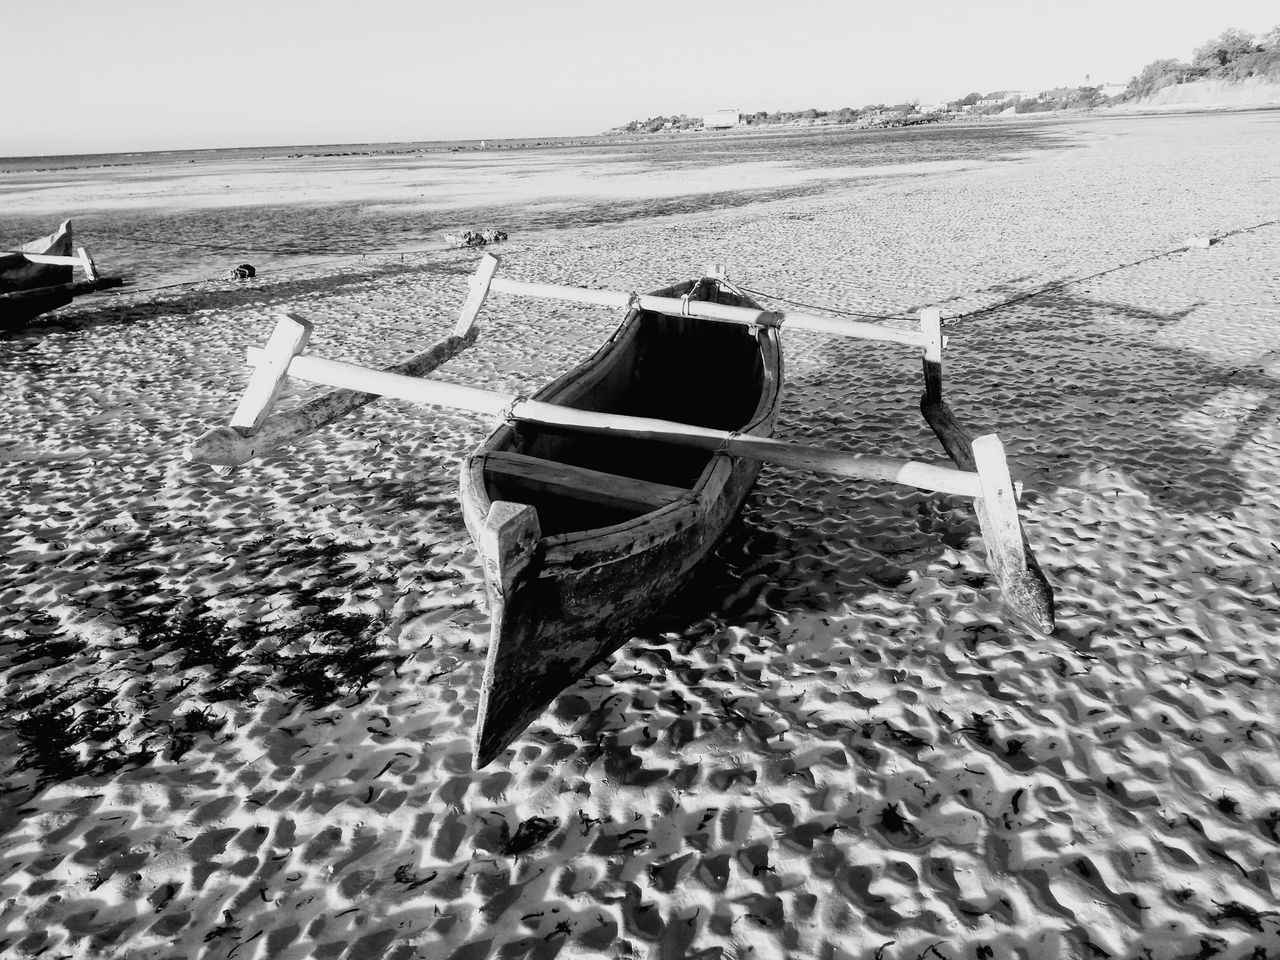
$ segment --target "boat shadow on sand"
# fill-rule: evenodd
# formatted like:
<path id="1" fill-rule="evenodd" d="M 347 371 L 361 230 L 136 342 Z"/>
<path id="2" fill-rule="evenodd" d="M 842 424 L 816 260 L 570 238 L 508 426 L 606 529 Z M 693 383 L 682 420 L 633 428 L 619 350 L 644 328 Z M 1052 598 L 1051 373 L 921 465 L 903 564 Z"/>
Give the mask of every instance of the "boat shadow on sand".
<path id="1" fill-rule="evenodd" d="M 1223 365 L 1194 352 L 1153 342 L 1153 334 L 1183 322 L 1192 310 L 1168 314 L 1057 292 L 996 317 L 965 322 L 948 356 L 946 397 L 974 435 L 996 431 L 1005 442 L 1013 474 L 1025 483 L 1024 505 L 1056 497 L 1107 496 L 1120 487 L 1150 499 L 1155 511 L 1185 515 L 1228 515 L 1250 499 L 1250 484 L 1236 465 L 1237 456 L 1280 415 L 1280 381 L 1265 371 L 1266 356 L 1245 366 Z M 667 629 L 700 611 L 737 624 L 792 611 L 825 612 L 863 592 L 896 589 L 948 549 L 982 552 L 980 529 L 966 499 L 862 481 L 842 481 L 766 468 L 739 522 L 690 587 L 654 623 Z M 945 460 L 935 439 L 918 415 L 919 385 L 905 376 L 900 355 L 840 343 L 824 345 L 820 372 L 789 381 L 781 437 L 935 462 Z M 968 585 L 981 589 L 987 578 L 979 568 L 966 574 Z M 1029 523 L 1026 531 L 1034 549 L 1037 530 Z"/>
<path id="2" fill-rule="evenodd" d="M 352 590 L 393 591 L 395 581 L 360 569 L 364 553 L 333 542 L 247 540 L 235 550 L 248 571 L 248 590 L 256 590 L 280 566 L 295 565 L 311 572 L 312 579 L 269 594 L 301 616 L 228 618 L 226 604 L 232 596 L 166 596 L 167 603 L 154 604 L 155 583 L 164 576 L 159 561 L 139 563 L 138 556 L 155 551 L 155 530 L 118 533 L 110 549 L 91 558 L 92 579 L 104 587 L 93 595 L 92 607 L 75 597 L 67 605 L 86 607 L 79 617 L 28 615 L 23 639 L 0 641 L 9 695 L 0 718 L 0 736 L 5 784 L 0 797 L 33 795 L 46 785 L 85 777 L 104 777 L 160 759 L 177 764 L 196 745 L 202 750 L 233 735 L 235 728 L 267 707 L 323 724 L 325 716 L 366 699 L 368 690 L 395 673 L 413 653 L 387 641 L 387 617 L 343 609 L 347 598 L 328 588 L 339 583 Z M 456 579 L 457 575 L 420 563 L 416 576 L 426 583 Z M 93 629 L 91 611 L 107 615 L 115 629 Z"/>
<path id="3" fill-rule="evenodd" d="M 1207 341 L 1213 334 L 1194 325 L 1199 302 L 1179 311 L 1163 312 L 1056 290 L 991 316 L 963 322 L 958 331 L 975 346 L 961 358 L 948 353 L 948 399 L 959 409 L 987 419 L 1006 441 L 1011 463 L 1035 493 L 1048 496 L 1059 490 L 1078 491 L 1100 473 L 1117 476 L 1161 508 L 1183 514 L 1230 513 L 1250 498 L 1250 485 L 1237 464 L 1237 457 L 1280 412 L 1280 383 L 1270 369 L 1276 357 L 1260 347 L 1245 363 L 1218 359 L 1210 344 L 1192 350 L 1181 344 Z"/>

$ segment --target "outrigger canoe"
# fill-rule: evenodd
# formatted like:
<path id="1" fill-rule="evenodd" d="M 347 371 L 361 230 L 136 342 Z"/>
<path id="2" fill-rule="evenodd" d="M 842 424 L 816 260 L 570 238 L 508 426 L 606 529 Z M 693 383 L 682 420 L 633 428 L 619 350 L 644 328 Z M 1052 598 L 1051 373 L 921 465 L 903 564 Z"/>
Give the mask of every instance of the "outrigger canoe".
<path id="1" fill-rule="evenodd" d="M 465 520 L 483 562 L 492 632 L 480 697 L 476 765 L 488 764 L 567 687 L 620 647 L 676 593 L 738 515 L 760 469 L 760 462 L 674 443 L 585 433 L 525 422 L 501 425 L 461 466 L 461 501 Z M 719 324 L 635 308 L 596 355 L 533 395 L 535 400 L 572 409 L 665 420 L 759 437 L 772 436 L 780 404 L 783 364 L 777 328 Z M 761 309 L 722 279 L 706 278 L 655 291 L 653 297 Z"/>
<path id="2" fill-rule="evenodd" d="M 186 447 L 185 456 L 224 472 L 298 439 L 380 396 L 463 409 L 499 418 L 499 426 L 462 465 L 460 485 L 464 517 L 482 562 L 492 628 L 473 744 L 478 768 L 494 759 L 567 687 L 626 642 L 633 630 L 664 604 L 712 549 L 741 509 L 762 462 L 847 477 L 895 482 L 973 499 L 990 567 L 1012 615 L 1045 633 L 1054 630 L 1053 596 L 1022 529 L 1003 446 L 994 434 L 972 438 L 941 396 L 943 335 L 940 310 L 924 309 L 917 330 L 799 313 L 764 311 L 714 267 L 705 276 L 644 295 L 497 278 L 498 258 L 484 255 L 452 335 L 402 363 L 380 370 L 303 354 L 313 326 L 299 315 L 282 316 L 265 348 L 249 350 L 254 371 L 229 426 L 211 428 Z M 920 347 L 926 385 L 920 407 L 955 467 L 788 442 L 773 438 L 783 377 L 780 331 L 782 326 Z M 476 342 L 478 314 L 491 291 L 596 304 L 626 310 L 621 326 L 593 357 L 528 398 L 429 379 L 424 375 Z M 271 417 L 275 400 L 289 377 L 339 389 Z"/>
<path id="3" fill-rule="evenodd" d="M 83 246 L 74 254 L 71 220 L 62 222 L 52 234 L 27 243 L 13 251 L 0 251 L 0 324 L 24 321 L 71 302 L 75 296 L 120 285 L 124 281 L 117 277 L 101 277 L 87 250 Z M 78 267 L 84 272 L 85 280 L 74 281 L 74 270 Z"/>

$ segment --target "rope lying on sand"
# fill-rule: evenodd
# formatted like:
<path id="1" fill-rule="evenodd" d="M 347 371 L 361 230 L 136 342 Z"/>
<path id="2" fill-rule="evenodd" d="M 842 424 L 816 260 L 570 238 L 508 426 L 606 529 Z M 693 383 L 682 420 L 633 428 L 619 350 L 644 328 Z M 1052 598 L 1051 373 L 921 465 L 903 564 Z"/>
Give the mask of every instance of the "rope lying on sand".
<path id="1" fill-rule="evenodd" d="M 132 448 L 78 447 L 51 449 L 36 445 L 0 444 L 0 463 L 32 462 L 83 463 L 91 464 L 97 461 L 161 453 L 162 446 L 154 444 Z M 951 316 L 946 319 L 952 322 L 993 312 L 1049 292 L 1128 269 L 1192 249 L 1190 244 L 1176 247 L 1085 275 L 1054 281 L 995 303 Z M 874 314 L 823 305 L 816 305 L 745 287 L 739 287 L 745 292 L 776 301 L 810 309 L 822 310 L 833 314 L 868 319 L 895 321 L 915 321 L 915 314 Z M 1279 225 L 1280 219 L 1273 219 L 1226 232 L 1213 238 L 1216 243 L 1231 237 Z M 137 293 L 191 286 L 209 281 L 196 280 L 128 292 Z M 350 256 L 395 256 L 397 251 L 382 253 L 363 253 L 356 255 L 334 255 L 325 259 L 341 259 Z M 418 251 L 398 251 L 401 256 L 412 253 L 446 253 L 451 251 L 433 249 Z"/>
<path id="2" fill-rule="evenodd" d="M 1012 304 L 1049 292 L 1121 271 L 1192 249 L 1192 244 L 1184 244 L 1175 248 L 1155 253 L 1139 259 L 1089 274 L 1057 281 L 993 304 L 955 315 L 946 319 L 953 320 L 964 319 L 996 311 Z M 1236 229 L 1212 238 L 1212 243 L 1220 242 L 1226 238 L 1280 224 L 1280 218 Z"/>
<path id="3" fill-rule="evenodd" d="M 1131 268 L 1192 249 L 1192 244 L 1185 244 L 1085 275 L 1054 281 L 985 306 L 944 317 L 944 322 L 953 323 L 957 321 L 998 311 L 1008 306 L 1057 290 Z M 915 311 L 905 311 L 893 314 L 875 314 L 849 310 L 831 306 L 805 303 L 762 291 L 741 287 L 745 292 L 788 304 L 850 317 L 896 321 L 915 321 Z M 1273 219 L 1222 233 L 1212 238 L 1212 242 L 1216 243 L 1231 237 L 1280 224 L 1280 219 Z"/>
<path id="4" fill-rule="evenodd" d="M 1185 244 L 1088 274 L 1050 282 L 988 305 L 944 317 L 944 322 L 952 324 L 958 321 L 994 312 L 1035 297 L 1190 250 L 1192 245 Z M 742 286 L 744 292 L 778 302 L 837 315 L 873 320 L 911 322 L 916 320 L 916 311 L 908 309 L 894 313 L 873 313 L 795 300 L 781 295 Z M 105 234 L 111 237 L 143 243 L 230 251 L 302 256 L 309 252 L 292 248 L 249 247 L 188 241 L 161 240 L 107 230 Z M 318 255 L 315 262 L 372 257 L 440 254 L 449 251 L 436 247 L 393 251 L 367 251 Z M 151 287 L 126 289 L 114 294 L 120 296 L 176 289 L 226 279 L 222 275 Z M 1213 242 L 1280 224 L 1279 218 L 1227 231 L 1214 237 Z"/>
<path id="5" fill-rule="evenodd" d="M 360 259 L 371 257 L 384 257 L 440 254 L 452 251 L 437 247 L 390 251 L 364 251 L 357 253 L 314 254 L 309 265 L 321 264 L 339 260 Z M 190 287 L 205 283 L 227 280 L 226 273 L 214 276 L 206 277 L 147 287 L 128 287 L 116 290 L 111 295 L 116 297 L 154 292 Z M 212 247 L 208 249 L 222 249 L 243 252 L 262 253 L 288 253 L 284 251 L 273 251 L 240 247 Z M 164 242 L 170 246 L 202 246 L 204 245 L 170 242 Z M 163 241 L 141 241 L 159 243 Z"/>

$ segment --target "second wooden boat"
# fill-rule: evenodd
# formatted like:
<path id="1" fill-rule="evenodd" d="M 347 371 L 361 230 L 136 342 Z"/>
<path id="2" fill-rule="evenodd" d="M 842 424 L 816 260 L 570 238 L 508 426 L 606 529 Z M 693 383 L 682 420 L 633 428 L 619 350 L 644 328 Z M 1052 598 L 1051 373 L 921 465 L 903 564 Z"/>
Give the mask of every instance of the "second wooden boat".
<path id="1" fill-rule="evenodd" d="M 86 249 L 81 247 L 77 253 L 74 247 L 71 220 L 66 220 L 50 235 L 27 243 L 12 251 L 0 251 L 0 323 L 7 324 L 24 321 L 69 303 L 78 295 L 119 285 L 124 281 L 117 277 L 101 277 Z M 76 267 L 84 272 L 84 280 L 74 280 Z"/>
<path id="2" fill-rule="evenodd" d="M 760 469 L 760 462 L 661 441 L 570 432 L 528 422 L 501 425 L 461 468 L 461 501 L 466 522 L 483 562 L 492 627 L 480 702 L 475 765 L 487 765 L 568 686 L 617 649 L 680 589 L 739 513 Z M 735 432 L 747 437 L 771 437 L 777 419 L 783 366 L 777 328 L 710 323 L 690 317 L 668 316 L 633 307 L 612 337 L 592 358 L 540 390 L 532 399 L 578 410 L 649 418 Z M 656 291 L 653 296 L 760 309 L 729 285 L 711 277 Z"/>

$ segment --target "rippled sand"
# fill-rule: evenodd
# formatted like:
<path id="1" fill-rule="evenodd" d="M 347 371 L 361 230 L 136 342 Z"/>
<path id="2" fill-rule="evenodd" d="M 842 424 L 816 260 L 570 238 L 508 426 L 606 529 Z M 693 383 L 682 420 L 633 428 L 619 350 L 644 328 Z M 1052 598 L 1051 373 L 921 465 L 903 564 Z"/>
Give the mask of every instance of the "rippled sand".
<path id="1" fill-rule="evenodd" d="M 227 417 L 244 383 L 243 349 L 266 338 L 273 312 L 289 308 L 315 320 L 314 353 L 385 365 L 448 331 L 476 257 L 471 251 L 369 261 L 66 309 L 51 325 L 0 342 L 7 401 L 0 409 L 0 658 L 5 700 L 0 729 L 0 956 L 295 958 L 653 957 L 658 958 L 1264 957 L 1280 952 L 1280 765 L 1277 561 L 1280 556 L 1279 223 L 1235 233 L 1209 248 L 1145 257 L 1280 218 L 1280 126 L 1272 114 L 1081 123 L 1082 149 L 706 216 L 508 242 L 502 270 L 514 276 L 647 291 L 721 260 L 747 287 L 814 304 L 896 315 L 934 304 L 953 317 L 946 392 L 967 423 L 999 432 L 1025 485 L 1024 524 L 1058 596 L 1059 630 L 1044 638 L 1005 621 L 969 508 L 961 499 L 766 470 L 738 526 L 685 598 L 557 704 L 488 769 L 470 770 L 469 745 L 488 628 L 479 573 L 456 500 L 456 464 L 490 426 L 474 417 L 381 401 L 290 451 L 224 479 L 180 460 L 182 440 Z M 907 349 L 789 333 L 782 436 L 925 459 L 943 458 L 917 411 L 920 360 Z M 438 373 L 460 382 L 529 390 L 593 351 L 619 317 L 492 295 L 478 345 Z"/>

